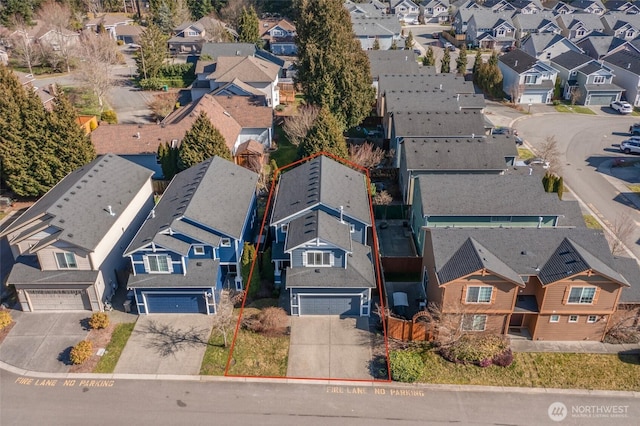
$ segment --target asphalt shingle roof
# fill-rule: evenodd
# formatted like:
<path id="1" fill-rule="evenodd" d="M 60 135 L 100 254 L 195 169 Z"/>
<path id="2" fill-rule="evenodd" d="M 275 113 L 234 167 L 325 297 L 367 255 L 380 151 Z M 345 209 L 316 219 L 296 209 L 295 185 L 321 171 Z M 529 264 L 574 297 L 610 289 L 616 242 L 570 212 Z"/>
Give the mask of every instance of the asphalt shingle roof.
<path id="1" fill-rule="evenodd" d="M 501 62 L 518 73 L 521 73 L 527 71 L 539 61 L 536 58 L 523 51 L 519 49 L 516 49 L 501 56 L 500 55 L 499 61 Z"/>
<path id="2" fill-rule="evenodd" d="M 589 35 L 577 43 L 577 46 L 584 50 L 586 54 L 596 59 L 598 59 L 627 42 L 625 40 L 609 35 Z"/>
<path id="3" fill-rule="evenodd" d="M 616 66 L 623 69 L 628 70 L 633 73 L 640 75 L 640 53 L 635 54 L 627 51 L 620 51 L 606 57 L 604 59 L 605 62 Z"/>
<path id="4" fill-rule="evenodd" d="M 568 70 L 572 70 L 576 68 L 580 67 L 592 60 L 592 58 L 584 54 L 573 51 L 568 51 L 557 56 L 551 60 L 552 64 L 556 64 Z"/>
<path id="5" fill-rule="evenodd" d="M 623 288 L 619 302 L 622 303 L 631 303 L 640 304 L 640 266 L 635 259 L 617 257 L 615 260 L 615 269 L 626 278 L 630 285 L 630 287 Z"/>
<path id="6" fill-rule="evenodd" d="M 130 275 L 127 284 L 127 288 L 170 288 L 175 289 L 196 287 L 201 288 L 212 287 L 217 280 L 220 260 L 204 259 L 197 260 L 190 260 L 187 265 L 187 274 L 146 274 Z"/>
<path id="7" fill-rule="evenodd" d="M 383 16 L 362 16 L 354 14 L 350 14 L 354 33 L 357 37 L 372 36 L 398 36 L 401 32 L 401 26 L 396 16 L 387 15 Z"/>
<path id="8" fill-rule="evenodd" d="M 366 52 L 369 59 L 371 75 L 374 80 L 378 79 L 380 75 L 398 73 L 418 74 L 420 70 L 420 66 L 416 61 L 416 55 L 413 51 L 401 50 L 368 50 Z"/>
<path id="9" fill-rule="evenodd" d="M 470 137 L 473 135 L 479 136 L 484 134 L 484 125 L 483 114 L 478 111 L 456 111 L 447 110 L 443 111 L 393 111 L 393 124 L 396 137 L 429 137 L 434 138 L 438 137 L 465 138 Z"/>
<path id="10" fill-rule="evenodd" d="M 386 111 L 392 112 L 427 111 L 457 111 L 461 109 L 483 109 L 486 105 L 484 96 L 480 94 L 457 94 L 436 89 L 428 90 L 410 90 L 395 90 L 385 92 L 385 105 Z"/>
<path id="11" fill-rule="evenodd" d="M 343 222 L 341 223 L 339 219 L 324 212 L 315 210 L 293 220 L 289 223 L 285 247 L 285 251 L 287 251 L 316 239 L 316 238 L 340 248 L 347 252 L 351 252 L 351 243 L 350 228 L 348 224 Z"/>
<path id="12" fill-rule="evenodd" d="M 423 74 L 384 74 L 379 76 L 379 93 L 385 93 L 385 91 L 404 90 L 412 89 L 415 90 L 443 90 L 455 94 L 477 94 L 476 89 L 473 82 L 464 80 L 464 78 L 451 73 L 425 73 Z"/>

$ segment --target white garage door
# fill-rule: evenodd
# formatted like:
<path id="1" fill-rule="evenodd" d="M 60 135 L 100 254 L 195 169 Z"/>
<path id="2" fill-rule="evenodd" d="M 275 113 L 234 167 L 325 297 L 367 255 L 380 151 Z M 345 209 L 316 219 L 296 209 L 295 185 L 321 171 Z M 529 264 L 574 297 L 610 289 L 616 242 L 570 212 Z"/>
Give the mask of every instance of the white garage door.
<path id="1" fill-rule="evenodd" d="M 91 306 L 89 300 L 86 290 L 33 290 L 25 290 L 29 301 L 30 305 L 32 311 L 59 310 L 90 310 Z"/>
<path id="2" fill-rule="evenodd" d="M 528 103 L 536 104 L 545 103 L 546 99 L 546 94 L 526 94 L 521 97 L 521 104 L 530 104 Z"/>

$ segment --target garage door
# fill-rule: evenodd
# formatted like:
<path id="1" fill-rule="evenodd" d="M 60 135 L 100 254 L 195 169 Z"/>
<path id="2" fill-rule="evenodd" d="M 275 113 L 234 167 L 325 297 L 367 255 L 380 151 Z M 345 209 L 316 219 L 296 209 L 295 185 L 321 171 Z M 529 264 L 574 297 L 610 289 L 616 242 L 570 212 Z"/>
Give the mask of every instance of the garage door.
<path id="1" fill-rule="evenodd" d="M 316 295 L 310 296 L 300 295 L 300 315 L 345 315 L 360 316 L 360 296 L 328 295 L 324 295 L 320 296 Z"/>
<path id="2" fill-rule="evenodd" d="M 202 293 L 194 294 L 187 294 L 181 293 L 177 294 L 155 293 L 143 293 L 145 297 L 147 309 L 147 313 L 206 313 L 206 307 L 205 298 Z"/>
<path id="3" fill-rule="evenodd" d="M 89 300 L 86 290 L 34 290 L 25 290 L 29 301 L 30 305 L 32 311 L 63 310 L 90 310 L 91 306 Z"/>
<path id="4" fill-rule="evenodd" d="M 608 95 L 592 95 L 590 96 L 589 105 L 608 105 L 612 102 L 616 100 L 616 95 L 612 94 Z"/>
<path id="5" fill-rule="evenodd" d="M 538 104 L 545 103 L 546 99 L 546 93 L 544 94 L 537 94 L 533 93 L 535 94 L 527 94 L 522 96 L 521 99 L 521 104 L 527 104 L 531 103 L 534 104 Z"/>

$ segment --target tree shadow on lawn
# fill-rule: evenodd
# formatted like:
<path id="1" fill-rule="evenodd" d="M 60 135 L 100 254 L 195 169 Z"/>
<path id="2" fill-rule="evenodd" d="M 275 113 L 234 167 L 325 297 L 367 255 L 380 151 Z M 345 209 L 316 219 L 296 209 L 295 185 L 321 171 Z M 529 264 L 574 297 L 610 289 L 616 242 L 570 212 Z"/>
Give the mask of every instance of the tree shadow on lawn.
<path id="1" fill-rule="evenodd" d="M 636 349 L 632 349 L 634 350 L 629 350 L 621 352 L 618 353 L 618 357 L 621 362 L 629 364 L 640 365 L 640 350 Z"/>
<path id="2" fill-rule="evenodd" d="M 139 332 L 150 335 L 150 339 L 144 344 L 146 348 L 154 349 L 160 356 L 167 357 L 176 353 L 189 347 L 196 347 L 202 345 L 209 345 L 207 333 L 209 331 L 205 328 L 199 328 L 192 326 L 185 330 L 177 328 L 167 324 L 160 324 L 154 321 L 150 321 L 148 325 L 140 329 Z"/>

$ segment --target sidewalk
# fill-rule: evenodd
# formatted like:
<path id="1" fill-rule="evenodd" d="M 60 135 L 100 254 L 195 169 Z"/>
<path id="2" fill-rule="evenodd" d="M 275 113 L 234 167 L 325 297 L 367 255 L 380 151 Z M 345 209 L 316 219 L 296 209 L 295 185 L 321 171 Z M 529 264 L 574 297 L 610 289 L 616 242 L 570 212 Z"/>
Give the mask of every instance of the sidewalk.
<path id="1" fill-rule="evenodd" d="M 636 354 L 640 355 L 640 344 L 611 344 L 592 341 L 536 341 L 520 339 L 513 339 L 510 343 L 511 347 L 514 352 L 542 352 L 565 353 L 612 354 Z"/>

